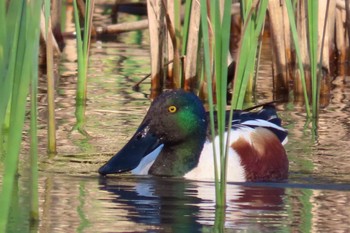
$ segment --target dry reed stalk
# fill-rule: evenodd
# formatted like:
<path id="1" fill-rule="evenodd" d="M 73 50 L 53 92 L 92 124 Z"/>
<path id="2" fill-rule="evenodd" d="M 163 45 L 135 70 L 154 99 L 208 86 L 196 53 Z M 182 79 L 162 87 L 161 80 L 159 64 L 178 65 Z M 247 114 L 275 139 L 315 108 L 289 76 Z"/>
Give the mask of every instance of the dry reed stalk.
<path id="1" fill-rule="evenodd" d="M 306 0 L 299 0 L 297 8 L 297 18 L 296 16 L 297 24 L 299 41 L 301 57 L 302 62 L 305 68 L 305 77 L 307 93 L 311 94 L 311 84 L 310 61 L 310 57 L 309 57 L 307 29 L 308 25 L 307 18 L 307 11 Z M 294 80 L 294 95 L 296 103 L 304 103 L 304 96 L 303 89 L 301 81 L 300 70 L 296 70 L 296 74 Z"/>
<path id="2" fill-rule="evenodd" d="M 319 50 L 318 56 L 318 60 L 322 63 L 322 67 L 326 69 L 328 73 L 329 71 L 329 44 L 330 46 L 329 39 L 329 32 L 328 28 L 326 24 L 328 23 L 329 15 L 327 15 L 330 9 L 329 9 L 327 13 L 327 2 L 329 1 L 325 0 L 327 1 L 319 1 L 318 28 L 318 39 L 319 37 L 318 44 L 318 52 Z M 322 58 L 320 57 L 321 55 L 321 50 L 323 50 L 322 53 Z M 323 26 L 326 25 L 326 28 Z"/>
<path id="3" fill-rule="evenodd" d="M 149 23 L 148 19 L 143 19 L 145 20 L 141 20 L 133 22 L 127 22 L 116 24 L 109 25 L 101 27 L 99 27 L 96 29 L 96 33 L 100 35 L 108 34 L 112 34 L 124 32 L 139 30 L 147 29 L 149 25 Z"/>
<path id="4" fill-rule="evenodd" d="M 350 46 L 350 35 L 349 37 L 350 31 L 350 0 L 345 0 L 345 5 L 346 3 L 345 7 L 346 13 L 346 25 L 348 33 L 348 42 Z"/>
<path id="5" fill-rule="evenodd" d="M 284 29 L 283 27 L 284 34 L 286 59 L 287 61 L 288 81 L 290 81 L 293 77 L 293 65 L 292 46 L 291 36 L 290 25 L 289 19 L 287 11 L 287 9 L 284 5 L 284 7 L 282 7 L 283 13 Z"/>
<path id="6" fill-rule="evenodd" d="M 336 11 L 336 26 L 335 24 L 336 30 L 335 28 L 336 34 L 336 47 L 338 52 L 339 58 L 339 62 L 343 65 L 346 59 L 346 42 L 345 24 L 345 13 L 344 11 L 337 8 Z"/>
<path id="7" fill-rule="evenodd" d="M 327 22 L 328 38 L 329 38 L 328 42 L 329 52 L 329 59 L 332 64 L 334 60 L 334 58 L 336 55 L 336 50 L 334 45 L 335 39 L 335 24 L 336 2 L 334 1 L 329 1 L 329 12 Z M 330 73 L 333 73 L 335 70 L 335 66 L 330 66 Z"/>
<path id="8" fill-rule="evenodd" d="M 147 9 L 149 22 L 150 44 L 151 66 L 151 98 L 155 97 L 160 93 L 162 85 L 163 69 L 164 60 L 163 57 L 163 40 L 160 38 L 164 38 L 165 32 L 164 12 L 162 9 L 162 0 L 147 0 Z"/>
<path id="9" fill-rule="evenodd" d="M 47 74 L 47 91 L 48 117 L 47 121 L 48 127 L 47 126 L 48 134 L 48 141 L 47 149 L 49 157 L 57 153 L 56 144 L 56 133 L 55 110 L 55 93 L 54 70 L 54 54 L 53 43 L 54 37 L 52 32 L 51 21 L 50 17 L 46 26 L 47 32 L 45 29 L 46 47 L 46 58 L 47 70 L 46 68 Z"/>
<path id="10" fill-rule="evenodd" d="M 197 65 L 198 61 L 197 60 L 198 54 L 199 40 L 200 18 L 200 5 L 198 1 L 192 1 L 190 21 L 190 25 L 189 28 L 191 29 L 189 34 L 187 43 L 188 43 L 186 54 L 185 63 L 185 84 L 184 86 L 186 90 L 192 90 L 197 86 L 196 83 L 198 79 L 197 69 Z"/>
<path id="11" fill-rule="evenodd" d="M 331 10 L 335 11 L 335 4 L 333 8 L 328 4 L 332 1 L 326 0 L 328 1 L 319 1 L 318 36 L 319 37 L 318 44 L 319 57 L 318 60 L 322 65 L 322 69 L 318 71 L 321 72 L 317 75 L 320 79 L 320 106 L 325 106 L 329 104 L 330 94 L 331 89 L 330 66 L 330 55 L 329 57 L 330 50 L 329 45 L 330 47 L 330 37 L 329 33 L 330 31 L 328 23 L 333 21 L 330 17 L 334 16 L 334 12 L 330 13 Z"/>
<path id="12" fill-rule="evenodd" d="M 47 43 L 47 38 L 45 32 L 46 31 L 45 26 L 45 17 L 43 11 L 41 11 L 40 29 L 40 36 L 42 40 L 46 43 Z M 50 37 L 51 40 L 54 52 L 58 55 L 62 54 L 61 53 L 60 49 L 56 40 L 54 36 L 52 31 L 52 27 L 50 25 L 51 33 L 46 34 Z M 50 16 L 50 20 L 51 22 L 51 18 Z"/>
<path id="13" fill-rule="evenodd" d="M 167 58 L 170 62 L 172 60 L 175 62 L 174 57 L 174 49 L 171 36 L 170 33 L 168 33 L 166 45 L 167 47 Z M 166 85 L 169 85 L 169 89 L 170 87 L 171 89 L 174 84 L 174 75 L 173 71 L 175 63 L 174 65 L 174 63 L 170 63 L 167 67 L 167 73 L 166 77 L 167 79 Z M 167 3 L 166 7 L 169 18 L 173 28 L 174 28 L 175 12 L 174 5 L 175 5 L 174 1 L 166 1 Z"/>
<path id="14" fill-rule="evenodd" d="M 289 31 L 289 22 L 288 17 L 284 17 L 285 10 L 286 6 L 278 0 L 270 0 L 268 6 L 269 12 L 271 40 L 272 42 L 271 44 L 273 48 L 273 68 L 274 90 L 278 96 L 279 99 L 279 95 L 288 95 L 289 89 L 289 77 L 288 66 L 291 62 L 290 49 L 288 54 L 287 50 L 290 46 L 289 33 L 286 32 Z"/>
<path id="15" fill-rule="evenodd" d="M 171 53 L 173 57 L 172 61 L 174 62 L 167 64 L 172 64 L 171 71 L 167 74 L 172 74 L 166 76 L 166 83 L 165 87 L 169 89 L 179 88 L 180 86 L 180 53 L 178 43 L 179 45 L 179 40 L 177 40 L 176 35 L 174 22 L 171 19 L 168 13 L 170 13 L 169 12 L 166 5 L 165 0 L 163 0 L 162 3 L 163 10 L 165 13 L 166 24 L 166 28 L 169 36 L 164 38 L 168 39 L 166 44 L 163 45 L 166 46 L 168 45 L 168 54 L 170 53 L 169 48 L 173 49 Z M 166 62 L 169 62 L 169 57 L 168 59 Z M 169 46 L 170 43 L 173 46 Z"/>

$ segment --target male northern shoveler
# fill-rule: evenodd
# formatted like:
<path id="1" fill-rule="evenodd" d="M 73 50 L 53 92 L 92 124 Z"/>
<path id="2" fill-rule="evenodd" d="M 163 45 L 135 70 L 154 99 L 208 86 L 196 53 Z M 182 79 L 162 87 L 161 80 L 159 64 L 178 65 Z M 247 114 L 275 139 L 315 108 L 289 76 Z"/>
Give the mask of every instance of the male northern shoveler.
<path id="1" fill-rule="evenodd" d="M 147 114 L 136 132 L 127 144 L 104 165 L 97 171 L 102 175 L 131 171 L 134 174 L 147 174 L 159 176 L 173 176 L 199 180 L 214 180 L 213 148 L 207 133 L 208 123 L 208 115 L 198 97 L 192 93 L 181 90 L 166 91 L 153 101 Z M 281 121 L 278 117 L 274 107 L 269 105 L 257 112 L 235 111 L 230 134 L 230 144 L 227 175 L 227 181 L 271 181 L 288 179 L 288 159 L 283 146 L 287 141 L 287 131 L 281 127 Z M 214 143 L 218 143 L 217 136 Z"/>

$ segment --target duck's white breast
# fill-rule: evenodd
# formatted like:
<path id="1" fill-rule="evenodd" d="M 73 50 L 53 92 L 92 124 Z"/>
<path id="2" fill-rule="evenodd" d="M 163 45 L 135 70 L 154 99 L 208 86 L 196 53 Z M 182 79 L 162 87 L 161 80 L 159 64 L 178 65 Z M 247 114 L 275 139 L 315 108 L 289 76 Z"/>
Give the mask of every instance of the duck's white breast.
<path id="1" fill-rule="evenodd" d="M 197 167 L 185 174 L 185 178 L 193 180 L 202 180 L 213 181 L 215 180 L 214 173 L 214 164 L 213 147 L 212 143 L 207 141 L 204 145 Z M 241 164 L 241 159 L 239 155 L 229 146 L 228 152 L 227 171 L 227 181 L 236 182 L 242 182 L 246 181 L 245 169 Z M 249 140 L 249 135 L 251 131 L 249 128 L 243 128 L 235 131 L 231 130 L 229 142 L 230 144 L 238 139 L 238 137 L 247 137 L 247 140 Z M 219 137 L 216 137 L 214 141 L 215 143 L 216 156 L 219 169 L 218 170 L 218 174 L 220 174 L 220 168 L 219 164 L 220 162 L 219 141 Z M 227 133 L 225 133 L 224 137 L 227 138 Z"/>

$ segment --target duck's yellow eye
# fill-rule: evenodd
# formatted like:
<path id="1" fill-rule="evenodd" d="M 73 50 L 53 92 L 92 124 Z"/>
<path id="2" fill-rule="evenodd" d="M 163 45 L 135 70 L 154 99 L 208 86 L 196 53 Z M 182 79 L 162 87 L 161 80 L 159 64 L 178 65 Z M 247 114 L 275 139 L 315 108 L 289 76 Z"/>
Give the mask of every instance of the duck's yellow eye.
<path id="1" fill-rule="evenodd" d="M 177 110 L 176 106 L 172 105 L 168 107 L 168 111 L 171 113 L 175 113 Z"/>

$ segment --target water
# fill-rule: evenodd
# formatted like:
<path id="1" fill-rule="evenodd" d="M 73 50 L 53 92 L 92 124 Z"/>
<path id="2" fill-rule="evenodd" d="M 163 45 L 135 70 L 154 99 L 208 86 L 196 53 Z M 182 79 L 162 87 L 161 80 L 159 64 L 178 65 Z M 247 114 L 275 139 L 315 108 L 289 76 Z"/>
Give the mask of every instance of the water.
<path id="1" fill-rule="evenodd" d="M 59 68 L 61 76 L 58 81 L 58 92 L 56 100 L 57 128 L 57 147 L 59 155 L 51 159 L 46 158 L 46 125 L 45 94 L 41 95 L 41 105 L 39 113 L 40 155 L 41 160 L 40 167 L 39 193 L 40 203 L 40 221 L 38 226 L 31 227 L 33 231 L 44 232 L 210 232 L 216 226 L 228 232 L 244 231 L 251 232 L 350 232 L 350 211 L 347 204 L 350 198 L 350 159 L 349 152 L 350 77 L 336 77 L 333 83 L 332 94 L 329 105 L 321 110 L 318 131 L 315 139 L 305 117 L 304 108 L 290 102 L 277 106 L 284 125 L 289 131 L 289 142 L 286 147 L 290 162 L 290 175 L 287 183 L 228 183 L 228 204 L 225 222 L 220 221 L 220 213 L 215 206 L 214 197 L 214 184 L 209 182 L 196 182 L 180 179 L 159 178 L 151 177 L 115 176 L 108 178 L 99 177 L 96 170 L 115 152 L 119 150 L 133 133 L 145 114 L 150 102 L 147 98 L 149 87 L 149 80 L 142 84 L 140 93 L 132 91 L 131 86 L 141 79 L 149 72 L 148 36 L 147 31 L 122 34 L 107 40 L 97 40 L 92 44 L 88 87 L 87 120 L 86 129 L 90 137 L 87 138 L 71 130 L 74 126 L 76 67 L 74 50 L 76 41 L 68 40 Z M 28 147 L 28 141 L 24 135 L 22 166 L 17 195 L 20 205 L 12 208 L 21 210 L 20 220 L 10 222 L 10 232 L 29 232 L 28 211 L 27 162 L 25 154 Z M 257 90 L 258 103 L 272 100 L 270 67 L 266 61 L 260 74 Z M 101 15 L 101 24 L 109 22 L 108 17 Z M 102 6 L 97 6 L 97 11 L 102 12 Z M 129 22 L 136 19 L 128 16 Z"/>
<path id="2" fill-rule="evenodd" d="M 41 173 L 40 184 L 40 217 L 39 232 L 208 232 L 213 229 L 213 225 L 218 222 L 214 202 L 214 184 L 209 182 L 194 182 L 177 179 L 146 177 L 141 178 L 127 176 L 104 179 L 96 175 L 82 176 L 52 173 Z M 290 181 L 284 184 L 270 183 L 261 183 L 257 184 L 249 183 L 228 183 L 228 206 L 226 210 L 226 221 L 222 224 L 226 232 L 246 231 L 251 232 L 336 232 L 349 232 L 349 212 L 347 204 L 350 197 L 350 185 L 297 183 Z M 24 232 L 27 226 L 16 226 L 19 232 Z"/>

